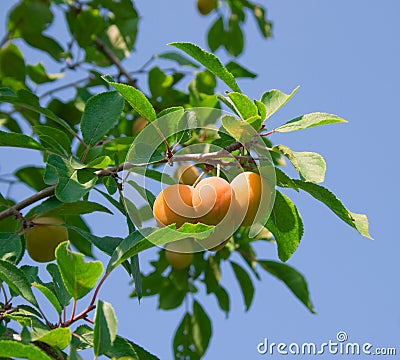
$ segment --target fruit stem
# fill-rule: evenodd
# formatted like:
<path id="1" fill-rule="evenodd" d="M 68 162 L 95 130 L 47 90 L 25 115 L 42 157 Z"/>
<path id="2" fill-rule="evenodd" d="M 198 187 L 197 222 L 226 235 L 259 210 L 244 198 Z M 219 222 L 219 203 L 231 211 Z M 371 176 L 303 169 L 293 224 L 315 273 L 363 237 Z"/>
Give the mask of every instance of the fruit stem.
<path id="1" fill-rule="evenodd" d="M 219 164 L 217 164 L 217 168 L 216 175 L 218 177 L 220 177 L 220 171 L 221 165 Z"/>
<path id="2" fill-rule="evenodd" d="M 85 149 L 83 154 L 81 158 L 81 162 L 85 162 L 87 156 L 90 149 L 90 145 L 88 145 Z"/>
<path id="3" fill-rule="evenodd" d="M 192 186 L 195 187 L 196 187 L 196 186 L 207 172 L 205 171 L 203 171 L 198 177 L 195 182 L 194 182 Z"/>

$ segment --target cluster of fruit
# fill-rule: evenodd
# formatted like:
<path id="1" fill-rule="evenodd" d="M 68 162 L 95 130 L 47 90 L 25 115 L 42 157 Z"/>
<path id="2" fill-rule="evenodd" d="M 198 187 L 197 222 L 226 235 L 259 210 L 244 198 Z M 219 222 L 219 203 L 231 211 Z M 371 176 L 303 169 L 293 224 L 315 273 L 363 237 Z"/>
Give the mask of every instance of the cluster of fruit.
<path id="1" fill-rule="evenodd" d="M 239 226 L 250 226 L 268 211 L 271 197 L 268 184 L 259 174 L 252 172 L 243 172 L 236 176 L 230 183 L 223 178 L 214 176 L 206 178 L 193 185 L 196 179 L 192 169 L 187 167 L 179 178 L 183 184 L 176 184 L 168 186 L 157 196 L 153 208 L 154 218 L 160 226 L 175 224 L 178 229 L 185 223 L 200 223 L 216 226 L 213 234 L 204 240 L 200 241 L 202 248 L 214 251 L 220 250 Z M 185 268 L 192 262 L 193 254 L 167 249 L 166 254 L 168 260 L 174 268 Z"/>
<path id="2" fill-rule="evenodd" d="M 238 175 L 229 183 L 223 178 L 214 176 L 198 181 L 199 173 L 196 167 L 189 165 L 181 165 L 175 175 L 181 183 L 168 186 L 157 196 L 153 206 L 154 218 L 160 226 L 175 224 L 178 229 L 185 223 L 202 223 L 208 225 L 214 225 L 215 229 L 212 235 L 202 241 L 202 249 L 217 251 L 222 248 L 235 230 L 240 226 L 250 226 L 257 218 L 270 205 L 270 194 L 268 185 L 259 174 L 251 172 L 243 172 Z M 62 242 L 68 240 L 68 232 L 63 220 L 53 214 L 45 214 L 32 219 L 32 227 L 28 228 L 25 234 L 27 251 L 31 258 L 38 262 L 48 262 L 55 260 L 55 249 Z M 192 251 L 179 251 L 179 247 L 173 247 L 174 243 L 166 247 L 166 258 L 174 268 L 181 269 L 189 266 L 193 258 Z M 259 208 L 265 209 L 260 212 Z"/>

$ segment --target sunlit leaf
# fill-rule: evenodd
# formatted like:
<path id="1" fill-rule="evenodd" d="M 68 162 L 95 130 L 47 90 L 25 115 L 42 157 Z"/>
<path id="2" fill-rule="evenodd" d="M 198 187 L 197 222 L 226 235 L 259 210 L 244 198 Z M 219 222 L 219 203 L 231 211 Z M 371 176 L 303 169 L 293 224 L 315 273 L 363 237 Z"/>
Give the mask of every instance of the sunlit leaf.
<path id="1" fill-rule="evenodd" d="M 211 53 L 210 53 L 191 43 L 185 42 L 175 42 L 168 44 L 185 52 L 199 62 L 218 77 L 228 85 L 232 90 L 237 92 L 241 92 L 240 88 L 239 88 L 233 75 L 225 68 L 217 57 Z"/>
<path id="2" fill-rule="evenodd" d="M 65 286 L 71 296 L 76 300 L 83 297 L 94 288 L 103 271 L 103 267 L 101 261 L 94 261 L 84 262 L 84 255 L 70 251 L 67 247 L 68 242 L 63 242 L 56 248 L 56 257 L 58 266 Z"/>
<path id="3" fill-rule="evenodd" d="M 294 119 L 275 129 L 276 132 L 288 132 L 302 130 L 318 126 L 337 123 L 343 123 L 348 122 L 338 116 L 330 114 L 317 112 L 318 113 L 312 113 L 304 115 Z"/>

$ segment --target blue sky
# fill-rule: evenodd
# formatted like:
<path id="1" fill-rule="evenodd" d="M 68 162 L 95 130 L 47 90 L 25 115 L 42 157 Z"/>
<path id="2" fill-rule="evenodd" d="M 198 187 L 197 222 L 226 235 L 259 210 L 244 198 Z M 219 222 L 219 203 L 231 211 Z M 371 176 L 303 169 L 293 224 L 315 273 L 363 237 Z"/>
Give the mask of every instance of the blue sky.
<path id="1" fill-rule="evenodd" d="M 373 241 L 363 238 L 333 215 L 329 210 L 306 195 L 286 192 L 300 209 L 305 225 L 305 233 L 299 248 L 288 263 L 306 275 L 317 315 L 310 314 L 279 281 L 266 274 L 256 285 L 255 300 L 249 312 L 245 313 L 240 291 L 228 265 L 223 267 L 223 284 L 230 289 L 232 312 L 227 320 L 217 308 L 215 299 L 201 295 L 199 300 L 213 320 L 213 338 L 204 360 L 224 358 L 237 359 L 261 359 L 255 348 L 265 337 L 274 342 L 323 342 L 336 339 L 336 332 L 346 331 L 351 342 L 370 342 L 376 347 L 398 347 L 400 330 L 399 289 L 398 281 L 400 244 L 397 227 L 400 198 L 396 179 L 399 175 L 397 154 L 398 134 L 400 130 L 398 111 L 400 74 L 400 48 L 399 35 L 400 3 L 394 0 L 385 0 L 380 2 L 309 0 L 270 0 L 267 5 L 270 19 L 274 22 L 274 39 L 266 41 L 260 38 L 251 18 L 246 29 L 246 52 L 238 61 L 259 74 L 258 78 L 239 82 L 245 93 L 257 99 L 265 91 L 274 87 L 288 93 L 299 84 L 301 88 L 290 103 L 270 120 L 272 127 L 304 113 L 319 111 L 334 113 L 348 120 L 348 124 L 333 125 L 290 134 L 278 134 L 271 137 L 274 142 L 287 145 L 297 151 L 316 151 L 323 155 L 327 163 L 326 186 L 336 194 L 351 211 L 368 214 Z M 171 1 L 149 0 L 136 2 L 142 17 L 137 50 L 125 64 L 134 70 L 155 53 L 167 50 L 166 44 L 173 41 L 191 41 L 205 47 L 205 32 L 214 16 L 201 17 L 196 13 L 194 1 Z M 117 271 L 108 281 L 100 295 L 102 299 L 112 303 L 119 319 L 119 332 L 164 359 L 171 359 L 171 337 L 183 311 L 157 311 L 156 299 L 146 298 L 139 304 L 129 297 L 128 279 L 122 271 Z M 24 164 L 40 164 L 41 158 L 29 151 L 18 152 L 7 148 L 0 148 L 0 172 L 4 174 Z M 123 220 L 96 214 L 87 217 L 96 234 L 125 235 Z M 264 244 L 258 247 L 260 259 L 277 259 L 276 247 Z M 142 255 L 141 262 L 144 269 L 154 253 L 150 251 Z M 4 16 L 0 16 L 1 34 L 4 30 Z M 22 196 L 28 194 L 22 189 L 12 195 Z M 15 1 L 3 0 L 5 9 Z M 41 54 L 32 54 L 36 61 L 45 57 Z M 264 355 L 265 359 L 283 357 Z M 341 357 L 324 355 L 324 359 Z"/>

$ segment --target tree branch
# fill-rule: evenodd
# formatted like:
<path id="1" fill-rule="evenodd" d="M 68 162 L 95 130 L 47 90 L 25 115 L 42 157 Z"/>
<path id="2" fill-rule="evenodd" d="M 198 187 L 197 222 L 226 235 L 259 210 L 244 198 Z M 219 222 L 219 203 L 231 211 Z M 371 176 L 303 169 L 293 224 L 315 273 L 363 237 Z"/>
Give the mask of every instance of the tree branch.
<path id="1" fill-rule="evenodd" d="M 236 166 L 236 162 L 226 161 L 221 159 L 228 157 L 230 153 L 242 147 L 243 144 L 236 142 L 223 149 L 214 152 L 203 154 L 204 153 L 178 155 L 155 162 L 158 163 L 188 162 L 191 161 L 199 163 L 203 163 L 215 166 L 219 165 L 224 166 Z M 0 221 L 15 214 L 19 211 L 43 199 L 54 195 L 55 191 L 55 185 L 53 185 L 44 189 L 25 199 L 11 207 L 1 212 L 0 213 Z M 95 174 L 100 177 L 111 176 L 119 172 L 137 167 L 142 167 L 146 164 L 123 163 L 117 166 L 96 171 Z M 256 158 L 259 160 L 266 160 L 268 159 Z M 247 159 L 252 160 L 251 155 Z M 239 157 L 242 159 L 246 157 Z"/>
<path id="2" fill-rule="evenodd" d="M 21 210 L 34 203 L 40 200 L 48 197 L 53 195 L 55 190 L 55 186 L 50 186 L 27 198 L 18 203 L 11 207 L 1 212 L 0 213 L 0 220 L 11 216 L 15 214 L 15 212 Z"/>
<path id="3" fill-rule="evenodd" d="M 128 80 L 129 84 L 135 87 L 136 87 L 136 81 L 135 79 L 131 77 L 130 73 L 123 67 L 120 61 L 110 48 L 99 38 L 97 37 L 94 42 L 98 49 L 116 66 L 121 74 L 125 76 Z"/>

